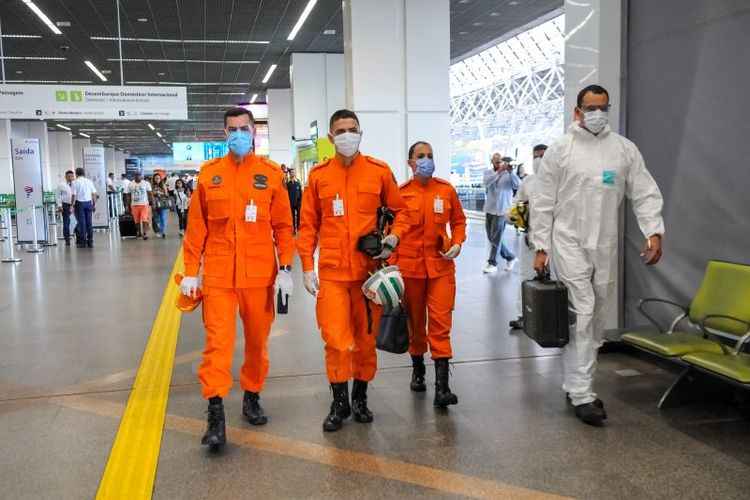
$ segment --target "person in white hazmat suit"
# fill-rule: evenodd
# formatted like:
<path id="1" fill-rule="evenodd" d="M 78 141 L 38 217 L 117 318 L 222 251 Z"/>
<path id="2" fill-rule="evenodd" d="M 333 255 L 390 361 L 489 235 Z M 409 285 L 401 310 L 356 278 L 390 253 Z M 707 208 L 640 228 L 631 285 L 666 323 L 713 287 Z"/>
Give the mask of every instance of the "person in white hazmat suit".
<path id="1" fill-rule="evenodd" d="M 533 257 L 534 253 L 527 227 L 527 232 L 523 239 L 519 253 L 520 271 L 520 280 L 516 304 L 516 313 L 517 319 L 510 321 L 509 326 L 513 329 L 523 329 L 522 288 L 520 284 L 524 281 L 534 279 L 536 272 L 533 267 Z M 514 198 L 511 206 L 515 206 L 520 203 L 530 204 L 536 189 L 537 179 L 535 173 L 539 172 L 541 161 L 548 146 L 544 144 L 539 144 L 533 147 L 533 173 L 525 176 Z M 526 248 L 522 248 L 525 244 Z"/>
<path id="2" fill-rule="evenodd" d="M 585 87 L 578 95 L 575 119 L 564 136 L 549 147 L 542 161 L 531 211 L 531 242 L 536 251 L 534 267 L 539 272 L 548 264 L 549 252 L 558 278 L 568 287 L 571 312 L 571 340 L 563 349 L 564 381 L 563 385 L 579 419 L 590 425 L 601 426 L 607 417 L 603 402 L 597 398 L 592 386 L 596 366 L 598 349 L 602 344 L 607 312 L 616 307 L 617 291 L 615 287 L 618 259 L 619 209 L 625 196 L 630 200 L 640 228 L 647 240 L 641 258 L 648 265 L 656 264 L 661 257 L 664 226 L 662 215 L 663 198 L 657 185 L 645 166 L 641 153 L 631 141 L 611 131 L 608 124 L 609 96 L 605 89 L 597 85 Z"/>

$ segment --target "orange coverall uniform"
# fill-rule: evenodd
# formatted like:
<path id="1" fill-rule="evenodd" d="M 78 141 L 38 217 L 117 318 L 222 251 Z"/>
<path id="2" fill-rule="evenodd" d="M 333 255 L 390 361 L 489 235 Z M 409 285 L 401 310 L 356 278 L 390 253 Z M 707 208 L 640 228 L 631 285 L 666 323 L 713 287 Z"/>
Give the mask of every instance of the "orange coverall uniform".
<path id="1" fill-rule="evenodd" d="M 239 165 L 230 152 L 226 157 L 209 161 L 202 166 L 197 188 L 192 196 L 184 242 L 185 276 L 197 276 L 203 258 L 203 320 L 206 332 L 206 344 L 198 374 L 204 398 L 225 397 L 231 389 L 233 379 L 231 371 L 236 331 L 236 316 L 238 308 L 242 320 L 245 340 L 244 363 L 241 369 L 240 384 L 244 390 L 258 393 L 262 390 L 268 370 L 267 340 L 274 317 L 274 284 L 279 265 L 291 265 L 294 252 L 291 213 L 287 191 L 283 185 L 283 175 L 279 166 L 271 161 L 253 154 L 245 156 Z"/>
<path id="2" fill-rule="evenodd" d="M 367 300 L 361 290 L 362 283 L 375 268 L 375 261 L 357 249 L 358 238 L 375 230 L 377 225 L 377 209 L 381 206 L 388 206 L 397 215 L 390 231 L 400 238 L 408 227 L 403 211 L 406 207 L 401 197 L 393 174 L 387 164 L 359 153 L 347 168 L 336 157 L 318 165 L 310 172 L 308 186 L 303 195 L 300 230 L 296 241 L 304 272 L 314 271 L 314 254 L 316 247 L 320 247 L 318 260 L 320 287 L 317 297 L 316 317 L 325 345 L 327 375 L 331 383 L 345 382 L 352 378 L 368 382 L 374 378 L 377 362 L 375 342 L 381 309 L 373 303 L 366 304 Z"/>
<path id="3" fill-rule="evenodd" d="M 450 335 L 456 290 L 455 269 L 454 261 L 441 256 L 439 252 L 446 252 L 453 244 L 463 244 L 466 239 L 466 218 L 456 192 L 450 182 L 437 178 L 432 178 L 424 185 L 416 178 L 401 186 L 400 192 L 408 207 L 408 214 L 412 226 L 404 235 L 391 261 L 399 267 L 405 283 L 406 306 L 409 316 L 411 338 L 409 353 L 420 356 L 427 352 L 428 342 L 432 359 L 452 358 Z M 450 236 L 446 230 L 450 225 Z"/>

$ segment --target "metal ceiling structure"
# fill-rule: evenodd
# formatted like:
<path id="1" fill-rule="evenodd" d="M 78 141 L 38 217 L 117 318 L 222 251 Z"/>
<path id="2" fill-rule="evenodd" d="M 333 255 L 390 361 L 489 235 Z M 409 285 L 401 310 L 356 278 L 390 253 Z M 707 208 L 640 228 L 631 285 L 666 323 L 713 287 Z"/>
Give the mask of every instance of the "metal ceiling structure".
<path id="1" fill-rule="evenodd" d="M 163 135 L 163 141 L 143 122 L 61 122 L 76 133 L 81 131 L 96 140 L 129 152 L 147 154 L 170 153 L 167 142 L 221 139 L 223 109 L 233 104 L 250 101 L 256 93 L 258 102 L 264 102 L 267 88 L 289 88 L 290 56 L 292 52 L 343 52 L 343 21 L 341 0 L 317 0 L 293 41 L 287 39 L 310 0 L 119 0 L 119 31 L 116 0 L 33 0 L 33 4 L 46 14 L 59 34 L 54 34 L 29 7 L 29 0 L 3 0 L 0 5 L 6 83 L 62 83 L 120 85 L 185 85 L 188 91 L 188 121 L 153 122 L 154 127 Z M 451 0 L 451 57 L 457 58 L 561 6 L 563 0 Z M 90 60 L 108 81 L 102 82 L 83 62 Z M 277 68 L 267 81 L 263 81 L 272 65 Z"/>

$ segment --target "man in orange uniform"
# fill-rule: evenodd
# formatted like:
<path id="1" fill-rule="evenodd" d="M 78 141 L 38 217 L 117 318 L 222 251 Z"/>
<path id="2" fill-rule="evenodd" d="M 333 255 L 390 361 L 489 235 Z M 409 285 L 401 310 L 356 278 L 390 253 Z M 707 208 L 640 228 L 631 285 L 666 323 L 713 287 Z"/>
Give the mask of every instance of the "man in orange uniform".
<path id="1" fill-rule="evenodd" d="M 457 404 L 458 398 L 449 388 L 449 360 L 452 356 L 450 335 L 456 288 L 454 259 L 459 255 L 461 247 L 466 238 L 466 218 L 456 192 L 452 185 L 445 180 L 433 177 L 434 169 L 433 152 L 429 143 L 417 141 L 409 150 L 409 164 L 414 174 L 414 178 L 400 187 L 401 194 L 407 205 L 412 227 L 404 235 L 392 262 L 398 265 L 405 282 L 405 296 L 411 331 L 410 350 L 413 367 L 411 390 L 421 392 L 426 391 L 423 354 L 427 351 L 428 343 L 436 373 L 434 406 L 441 407 Z M 450 236 L 446 230 L 450 225 Z"/>
<path id="2" fill-rule="evenodd" d="M 325 345 L 327 374 L 333 391 L 333 400 L 330 411 L 323 424 L 324 431 L 336 431 L 353 412 L 356 421 L 364 423 L 371 422 L 373 417 L 367 406 L 367 383 L 374 378 L 377 362 L 375 344 L 380 308 L 368 302 L 360 288 L 377 262 L 357 249 L 359 238 L 375 231 L 378 207 L 387 206 L 396 214 L 391 233 L 382 240 L 383 251 L 374 259 L 387 259 L 408 227 L 402 211 L 405 207 L 392 172 L 387 164 L 358 152 L 361 133 L 357 115 L 350 110 L 340 110 L 331 115 L 329 138 L 336 146 L 336 156 L 314 168 L 309 174 L 308 188 L 304 191 L 297 248 L 302 262 L 306 289 L 317 298 L 316 317 Z M 314 252 L 320 246 L 318 262 L 320 282 L 314 268 Z M 353 378 L 351 407 L 349 402 L 348 381 Z"/>
<path id="3" fill-rule="evenodd" d="M 255 126 L 252 114 L 243 108 L 232 108 L 224 114 L 225 131 L 230 152 L 222 158 L 211 160 L 202 166 L 197 188 L 192 197 L 189 213 L 189 221 L 184 243 L 185 278 L 181 282 L 181 292 L 192 297 L 200 286 L 198 278 L 202 258 L 203 319 L 206 332 L 206 345 L 198 372 L 204 398 L 208 400 L 208 428 L 201 442 L 215 450 L 225 443 L 225 420 L 222 400 L 230 391 L 232 384 L 232 362 L 236 332 L 236 316 L 238 308 L 243 322 L 245 341 L 245 360 L 241 369 L 240 384 L 244 391 L 243 414 L 252 425 L 263 425 L 268 421 L 258 400 L 268 371 L 267 340 L 274 316 L 274 287 L 279 288 L 285 294 L 291 295 L 292 283 L 290 271 L 294 250 L 291 214 L 288 195 L 283 183 L 283 175 L 278 165 L 254 154 L 252 149 Z"/>

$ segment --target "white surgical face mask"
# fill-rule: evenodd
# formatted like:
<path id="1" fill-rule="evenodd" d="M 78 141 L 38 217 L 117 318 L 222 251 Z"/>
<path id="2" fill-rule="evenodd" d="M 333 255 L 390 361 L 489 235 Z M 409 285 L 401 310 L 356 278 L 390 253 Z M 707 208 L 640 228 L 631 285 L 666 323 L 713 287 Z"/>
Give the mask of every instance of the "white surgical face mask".
<path id="1" fill-rule="evenodd" d="M 583 121 L 585 128 L 594 134 L 600 133 L 608 123 L 608 112 L 597 110 L 583 112 Z"/>
<path id="2" fill-rule="evenodd" d="M 361 139 L 361 133 L 350 132 L 346 132 L 339 135 L 334 136 L 334 143 L 338 153 L 345 157 L 352 157 L 358 150 Z"/>

